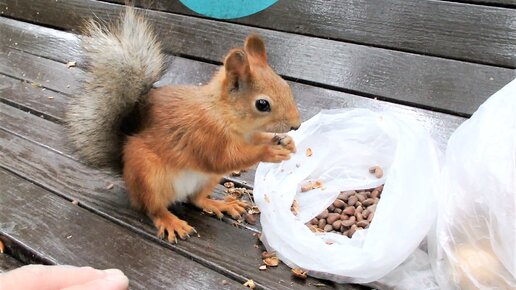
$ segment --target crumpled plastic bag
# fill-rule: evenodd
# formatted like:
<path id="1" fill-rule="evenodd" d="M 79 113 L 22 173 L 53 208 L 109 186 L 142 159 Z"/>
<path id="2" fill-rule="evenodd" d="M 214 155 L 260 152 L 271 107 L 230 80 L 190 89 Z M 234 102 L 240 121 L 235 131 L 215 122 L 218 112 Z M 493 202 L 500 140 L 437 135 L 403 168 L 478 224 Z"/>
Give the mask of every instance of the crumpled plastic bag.
<path id="1" fill-rule="evenodd" d="M 429 237 L 429 251 L 437 281 L 441 289 L 516 289 L 516 80 L 514 80 L 488 99 L 478 110 L 453 133 L 448 142 L 442 177 L 442 189 L 439 195 L 439 212 L 436 229 Z"/>
<path id="2" fill-rule="evenodd" d="M 437 211 L 436 206 L 435 189 L 440 173 L 440 154 L 435 144 L 426 131 L 411 119 L 388 113 L 377 113 L 363 109 L 323 111 L 304 123 L 300 129 L 290 134 L 296 143 L 298 151 L 288 161 L 277 164 L 261 163 L 258 168 L 255 179 L 254 195 L 255 201 L 261 212 L 262 241 L 268 249 L 276 251 L 278 257 L 290 267 L 298 267 L 308 271 L 309 275 L 338 282 L 357 283 L 367 283 L 380 279 L 401 264 L 422 242 L 435 220 Z M 329 206 L 337 197 L 340 191 L 371 188 L 385 183 L 372 223 L 369 228 L 356 232 L 351 239 L 343 235 L 331 233 L 314 233 L 304 224 Z M 300 192 L 300 186 L 307 180 L 322 181 L 323 187 L 305 192 Z M 379 180 L 367 170 L 374 165 L 382 166 L 385 175 Z M 295 198 L 300 209 L 296 217 L 290 209 Z M 305 152 L 308 147 L 312 150 L 312 156 L 306 156 Z"/>

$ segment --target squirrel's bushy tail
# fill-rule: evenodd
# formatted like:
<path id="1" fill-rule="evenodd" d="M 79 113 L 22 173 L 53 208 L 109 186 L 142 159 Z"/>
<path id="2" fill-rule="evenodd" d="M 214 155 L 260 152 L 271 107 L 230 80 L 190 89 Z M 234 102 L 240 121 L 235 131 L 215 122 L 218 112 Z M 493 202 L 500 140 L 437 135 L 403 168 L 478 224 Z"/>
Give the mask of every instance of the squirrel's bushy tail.
<path id="1" fill-rule="evenodd" d="M 124 135 L 121 130 L 123 120 L 134 111 L 136 106 L 143 101 L 154 83 L 162 77 L 165 59 L 155 35 L 148 24 L 142 16 L 137 15 L 133 8 L 127 8 L 125 15 L 116 24 L 109 26 L 103 25 L 91 20 L 87 23 L 82 41 L 82 46 L 87 62 L 87 71 L 81 94 L 77 96 L 70 106 L 67 113 L 67 120 L 70 130 L 70 137 L 80 154 L 87 162 L 99 166 L 110 166 L 118 164 L 120 159 Z"/>

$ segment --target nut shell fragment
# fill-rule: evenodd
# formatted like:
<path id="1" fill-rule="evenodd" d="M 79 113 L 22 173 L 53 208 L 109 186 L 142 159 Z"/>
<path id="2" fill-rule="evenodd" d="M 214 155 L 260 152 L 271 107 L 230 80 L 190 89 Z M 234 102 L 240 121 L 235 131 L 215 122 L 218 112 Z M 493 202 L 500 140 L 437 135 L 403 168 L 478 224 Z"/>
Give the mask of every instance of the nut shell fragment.
<path id="1" fill-rule="evenodd" d="M 255 289 L 256 287 L 256 286 L 253 280 L 250 279 L 246 281 L 246 282 L 242 285 L 251 289 Z"/>
<path id="2" fill-rule="evenodd" d="M 297 200 L 294 199 L 292 204 L 291 207 L 291 211 L 293 214 L 297 216 L 297 215 L 299 211 L 299 206 Z"/>
<path id="3" fill-rule="evenodd" d="M 303 269 L 297 268 L 293 268 L 292 270 L 291 268 L 291 273 L 296 277 L 301 279 L 305 279 L 307 278 L 307 274 L 306 271 L 301 270 Z"/>
<path id="4" fill-rule="evenodd" d="M 369 168 L 369 172 L 375 175 L 376 178 L 382 178 L 383 176 L 383 169 L 379 166 L 374 166 Z"/>
<path id="5" fill-rule="evenodd" d="M 227 181 L 229 182 L 225 182 L 224 185 L 224 187 L 229 188 L 234 188 L 235 186 L 233 182 Z"/>
<path id="6" fill-rule="evenodd" d="M 271 267 L 275 267 L 279 265 L 279 259 L 277 257 L 273 256 L 274 257 L 270 257 L 263 259 L 263 263 L 267 266 Z"/>

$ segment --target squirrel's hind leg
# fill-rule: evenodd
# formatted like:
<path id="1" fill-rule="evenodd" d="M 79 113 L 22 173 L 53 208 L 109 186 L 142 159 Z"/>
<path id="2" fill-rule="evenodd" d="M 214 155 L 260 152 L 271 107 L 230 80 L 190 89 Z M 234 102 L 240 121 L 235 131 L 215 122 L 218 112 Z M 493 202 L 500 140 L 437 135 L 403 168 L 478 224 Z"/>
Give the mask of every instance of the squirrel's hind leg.
<path id="1" fill-rule="evenodd" d="M 157 236 L 162 239 L 167 235 L 169 242 L 173 242 L 177 243 L 177 239 L 176 234 L 182 239 L 189 238 L 192 233 L 196 232 L 196 230 L 183 220 L 180 219 L 170 212 L 165 208 L 156 213 L 148 213 L 157 229 Z"/>
<path id="2" fill-rule="evenodd" d="M 211 180 L 213 181 L 206 184 L 201 191 L 191 197 L 191 203 L 197 207 L 201 209 L 209 212 L 213 212 L 218 218 L 222 218 L 224 212 L 230 215 L 232 218 L 237 219 L 241 218 L 241 214 L 245 213 L 247 208 L 249 207 L 249 204 L 239 200 L 219 200 L 211 199 L 210 196 L 212 192 L 214 187 L 220 179 L 220 177 L 216 177 Z"/>
<path id="3" fill-rule="evenodd" d="M 124 148 L 124 165 L 123 176 L 130 197 L 131 203 L 134 207 L 145 211 L 152 220 L 157 229 L 157 235 L 161 238 L 167 237 L 169 242 L 177 242 L 176 234 L 182 239 L 186 239 L 190 234 L 195 232 L 194 228 L 168 211 L 167 207 L 177 199 L 171 183 L 171 174 L 158 156 L 147 148 L 142 141 L 134 137 L 130 137 Z"/>

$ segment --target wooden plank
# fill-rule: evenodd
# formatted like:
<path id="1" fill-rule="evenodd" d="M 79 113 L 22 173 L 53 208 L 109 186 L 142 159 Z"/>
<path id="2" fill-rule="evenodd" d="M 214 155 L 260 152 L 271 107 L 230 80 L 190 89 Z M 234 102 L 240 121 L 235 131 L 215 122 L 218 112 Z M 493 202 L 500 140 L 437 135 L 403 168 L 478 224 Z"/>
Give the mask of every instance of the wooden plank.
<path id="1" fill-rule="evenodd" d="M 215 218 L 205 216 L 202 212 L 180 205 L 173 207 L 173 212 L 196 228 L 201 235 L 201 238 L 192 238 L 188 241 L 173 245 L 157 239 L 154 235 L 155 230 L 149 219 L 142 214 L 131 209 L 121 179 L 112 173 L 97 171 L 64 156 L 57 152 L 38 145 L 30 140 L 32 136 L 19 137 L 7 132 L 16 127 L 33 126 L 37 123 L 41 123 L 40 129 L 47 139 L 60 140 L 65 148 L 65 138 L 48 128 L 52 128 L 49 121 L 43 120 L 38 121 L 35 116 L 8 108 L 5 104 L 0 104 L 0 116 L 4 121 L 0 126 L 0 151 L 4 153 L 0 157 L 0 165 L 49 190 L 70 200 L 77 200 L 85 208 L 141 234 L 164 247 L 169 248 L 236 279 L 242 282 L 247 278 L 252 278 L 258 285 L 267 289 L 303 289 L 303 284 L 291 277 L 289 269 L 283 264 L 276 269 L 263 272 L 257 268 L 261 263 L 260 253 L 263 249 L 255 246 L 257 240 L 250 232 L 219 221 Z M 333 285 L 338 289 L 361 289 L 356 286 Z M 25 117 L 25 121 L 10 125 L 8 130 L 5 123 L 13 121 Z M 18 111 L 23 117 L 5 117 L 9 114 L 15 114 Z M 105 187 L 111 183 L 115 184 L 111 191 Z M 20 129 L 15 132 L 31 132 L 26 129 Z M 315 283 L 316 279 L 311 279 L 307 282 Z M 217 195 L 221 195 L 219 186 Z"/>
<path id="2" fill-rule="evenodd" d="M 0 254 L 0 274 L 4 272 L 6 272 L 22 266 L 24 265 L 21 262 L 6 254 Z"/>
<path id="3" fill-rule="evenodd" d="M 411 116 L 431 133 L 442 149 L 445 147 L 448 137 L 453 131 L 464 119 L 459 117 L 398 105 L 334 91 L 322 89 L 297 83 L 290 82 L 303 120 L 307 119 L 317 113 L 322 109 L 339 108 L 367 108 L 377 111 L 388 110 Z M 205 83 L 217 66 L 176 57 L 171 62 L 169 69 L 161 82 L 178 84 L 190 82 L 196 83 L 200 82 Z M 12 54 L 21 54 L 16 58 L 25 60 L 26 65 L 33 65 L 23 77 L 19 71 L 17 77 L 24 78 L 35 77 L 30 72 L 46 71 L 45 66 L 60 67 L 59 71 L 55 69 L 53 73 L 45 76 L 50 78 L 48 85 L 58 90 L 75 90 L 75 87 L 67 87 L 67 82 L 62 81 L 70 71 L 58 64 L 52 64 L 52 60 L 45 60 L 50 63 L 43 63 L 39 58 L 34 62 L 30 59 L 38 57 L 17 51 Z M 7 99 L 22 106 L 32 106 L 31 100 L 35 97 L 36 101 L 41 98 L 38 94 L 43 92 L 38 88 L 33 93 L 29 90 L 26 94 L 11 90 L 1 90 L 0 98 Z M 63 118 L 68 98 L 62 97 L 51 100 L 54 111 L 59 114 L 57 118 Z M 243 175 L 242 179 L 251 185 L 253 180 L 254 170 Z M 77 68 L 73 68 L 74 73 L 80 78 L 82 72 Z M 55 54 L 51 50 L 46 54 Z M 0 87 L 8 87 L 8 85 L 0 85 Z"/>
<path id="4" fill-rule="evenodd" d="M 282 75 L 297 81 L 378 98 L 425 108 L 467 116 L 475 111 L 486 98 L 514 78 L 514 70 L 419 55 L 305 36 L 255 28 L 234 24 L 146 10 L 146 16 L 156 28 L 166 50 L 172 53 L 198 59 L 204 59 L 214 62 L 218 62 L 230 47 L 241 44 L 243 38 L 252 31 L 262 34 L 267 43 L 271 65 Z M 4 0 L 0 7 L 9 16 L 67 29 L 77 29 L 81 24 L 83 19 L 94 15 L 100 19 L 108 21 L 118 16 L 123 6 L 93 1 L 51 1 L 39 0 L 28 2 L 24 1 Z"/>
<path id="5" fill-rule="evenodd" d="M 443 1 L 456 2 L 472 4 L 485 5 L 489 5 L 502 7 L 511 8 L 516 8 L 516 0 L 440 0 Z"/>
<path id="6" fill-rule="evenodd" d="M 380 110 L 398 110 L 402 113 L 411 115 L 429 130 L 433 132 L 446 132 L 442 134 L 435 134 L 436 140 L 443 145 L 447 138 L 447 134 L 456 128 L 464 119 L 418 109 L 412 107 L 390 104 L 385 102 L 359 97 L 355 95 L 332 91 L 293 82 L 290 82 L 299 105 L 300 112 L 304 120 L 314 115 L 322 108 L 363 107 Z M 76 44 L 76 38 L 70 37 L 68 33 L 41 27 L 31 28 L 32 34 L 23 32 L 23 27 L 29 24 L 7 19 L 0 19 L 0 30 L 13 37 L 17 36 L 18 48 L 29 53 L 53 59 L 63 63 L 68 59 L 79 59 Z M 48 67 L 56 67 L 51 74 L 43 74 L 44 86 L 50 85 L 52 89 L 71 94 L 78 89 L 77 78 L 82 78 L 82 72 L 79 68 L 67 69 L 62 66 L 51 61 L 37 58 L 11 50 L 5 48 L 13 54 L 18 54 L 15 58 L 25 60 L 24 63 L 31 66 L 24 70 L 17 71 L 14 76 L 32 81 L 46 71 Z M 193 84 L 206 83 L 218 67 L 213 65 L 178 57 L 171 57 L 169 67 L 166 74 L 158 84 Z M 57 98 L 51 101 L 58 111 L 63 112 L 67 99 Z M 46 42 L 60 45 L 45 47 Z M 9 72 L 10 68 L 0 69 L 1 73 Z M 70 73 L 74 75 L 71 78 L 74 82 L 66 78 Z M 335 101 L 343 98 L 346 101 Z M 15 68 L 20 64 L 14 64 Z M 327 100 L 322 102 L 321 98 Z"/>
<path id="7" fill-rule="evenodd" d="M 457 59 L 516 68 L 516 28 L 512 24 L 516 19 L 516 11 L 494 7 L 464 5 L 460 3 L 437 1 L 384 0 L 380 2 L 365 0 L 342 1 L 338 0 L 299 0 L 294 2 L 290 1 L 279 1 L 272 6 L 256 14 L 229 21 L 236 23 L 271 29 L 340 40 L 386 48 Z M 147 8 L 187 15 L 199 15 L 185 7 L 178 1 L 148 1 L 144 0 L 137 3 Z M 492 3 L 515 6 L 515 0 L 475 0 L 463 2 Z M 124 0 L 107 0 L 107 2 L 124 3 Z"/>
<path id="8" fill-rule="evenodd" d="M 80 86 L 78 81 L 83 73 L 79 70 L 75 68 L 67 69 L 65 65 L 43 57 L 31 55 L 23 52 L 19 50 L 6 48 L 0 45 L 0 59 L 3 59 L 0 63 L 0 71 L 5 75 L 20 79 L 26 80 L 31 87 L 44 90 L 48 89 L 61 92 L 67 94 L 71 94 Z M 59 81 L 56 81 L 56 74 L 60 76 Z M 51 93 L 46 96 L 50 96 Z"/>
<path id="9" fill-rule="evenodd" d="M 465 118 L 451 116 L 446 114 L 438 113 L 361 97 L 349 94 L 319 88 L 293 82 L 289 82 L 293 90 L 303 120 L 310 118 L 322 109 L 339 108 L 367 108 L 378 111 L 385 110 L 392 110 L 412 116 L 434 135 L 434 136 L 442 148 L 445 144 L 448 136 Z M 54 92 L 42 91 L 41 88 L 26 85 L 10 86 L 11 83 L 17 84 L 22 83 L 4 75 L 0 80 L 2 84 L 0 88 L 0 98 L 25 106 L 31 107 L 40 100 L 45 100 L 48 106 L 37 108 L 36 111 L 45 114 L 53 113 L 59 122 L 63 121 L 65 108 L 70 99 L 68 95 L 61 95 Z M 217 68 L 217 66 L 178 57 L 173 57 L 171 61 L 168 71 L 158 84 L 182 84 L 190 82 L 197 83 L 206 83 Z M 68 81 L 62 81 L 71 71 L 63 67 L 58 69 L 59 65 L 51 60 L 43 59 L 17 51 L 12 51 L 11 56 L 16 55 L 16 59 L 23 59 L 27 64 L 26 73 L 21 72 L 14 72 L 15 77 L 26 78 L 27 82 L 31 82 L 37 73 L 46 71 L 46 67 L 50 66 L 55 68 L 52 73 L 43 75 L 50 79 L 42 85 L 51 87 L 56 90 L 65 90 L 72 93 L 78 87 L 67 86 Z M 79 68 L 73 68 L 74 75 L 80 78 L 83 73 Z M 49 100 L 47 95 L 59 96 Z M 0 74 L 4 72 L 0 64 Z M 12 68 L 9 73 L 13 73 Z"/>
<path id="10" fill-rule="evenodd" d="M 57 122 L 62 122 L 64 115 L 64 107 L 55 104 L 60 104 L 65 103 L 65 99 L 69 98 L 67 95 L 41 87 L 32 85 L 30 81 L 23 79 L 22 80 L 14 78 L 1 74 L 0 77 L 0 100 L 15 105 L 19 105 L 24 107 L 41 117 Z"/>
<path id="11" fill-rule="evenodd" d="M 397 105 L 344 93 L 332 91 L 297 83 L 290 82 L 298 103 L 303 121 L 316 114 L 320 109 L 351 107 L 367 108 L 378 111 L 388 110 L 411 116 L 423 126 L 428 129 L 442 148 L 446 145 L 447 139 L 451 132 L 465 119 L 444 114 L 427 111 L 405 106 Z M 31 82 L 38 77 L 38 73 L 47 71 L 46 66 L 54 67 L 52 73 L 43 75 L 46 79 L 43 85 L 52 87 L 54 89 L 72 93 L 77 87 L 68 85 L 67 78 L 71 71 L 77 79 L 82 76 L 82 72 L 79 68 L 68 69 L 60 64 L 47 59 L 42 59 L 38 57 L 7 48 L 12 57 L 16 54 L 16 58 L 24 61 L 25 69 L 13 72 L 11 65 L 6 69 L 16 76 Z M 61 62 L 65 59 L 76 59 L 75 55 L 67 53 L 74 50 L 74 41 L 70 44 L 72 48 L 68 49 L 65 32 L 57 32 L 53 29 L 41 28 L 37 35 L 26 33 L 12 33 L 16 35 L 28 35 L 28 39 L 18 38 L 18 46 L 31 53 L 45 56 L 51 56 Z M 164 84 L 205 83 L 216 69 L 216 66 L 173 56 L 168 71 L 160 83 Z M 8 83 L 2 86 L 0 98 L 8 99 L 23 106 L 33 107 L 40 100 L 45 97 L 41 89 L 30 86 L 27 93 L 11 88 Z M 65 107 L 68 101 L 68 96 L 64 95 L 50 100 L 45 100 L 57 118 L 62 119 L 64 115 Z M 37 43 L 30 45 L 36 41 L 54 43 L 60 43 L 61 47 L 50 47 L 46 51 L 44 46 Z M 253 171 L 244 178 L 248 182 L 252 182 Z M 42 113 L 47 113 L 43 109 Z"/>
<path id="12" fill-rule="evenodd" d="M 97 268 L 119 268 L 129 277 L 131 289 L 173 288 L 180 284 L 182 289 L 211 289 L 218 284 L 220 288 L 241 289 L 239 283 L 191 260 L 147 240 L 124 228 L 114 224 L 43 189 L 2 169 L 0 173 L 0 192 L 2 192 L 0 207 L 0 219 L 10 221 L 0 225 L 0 232 L 10 238 L 24 244 L 57 264 L 70 264 L 80 266 L 91 266 Z M 228 285 L 220 284 L 225 279 Z"/>

